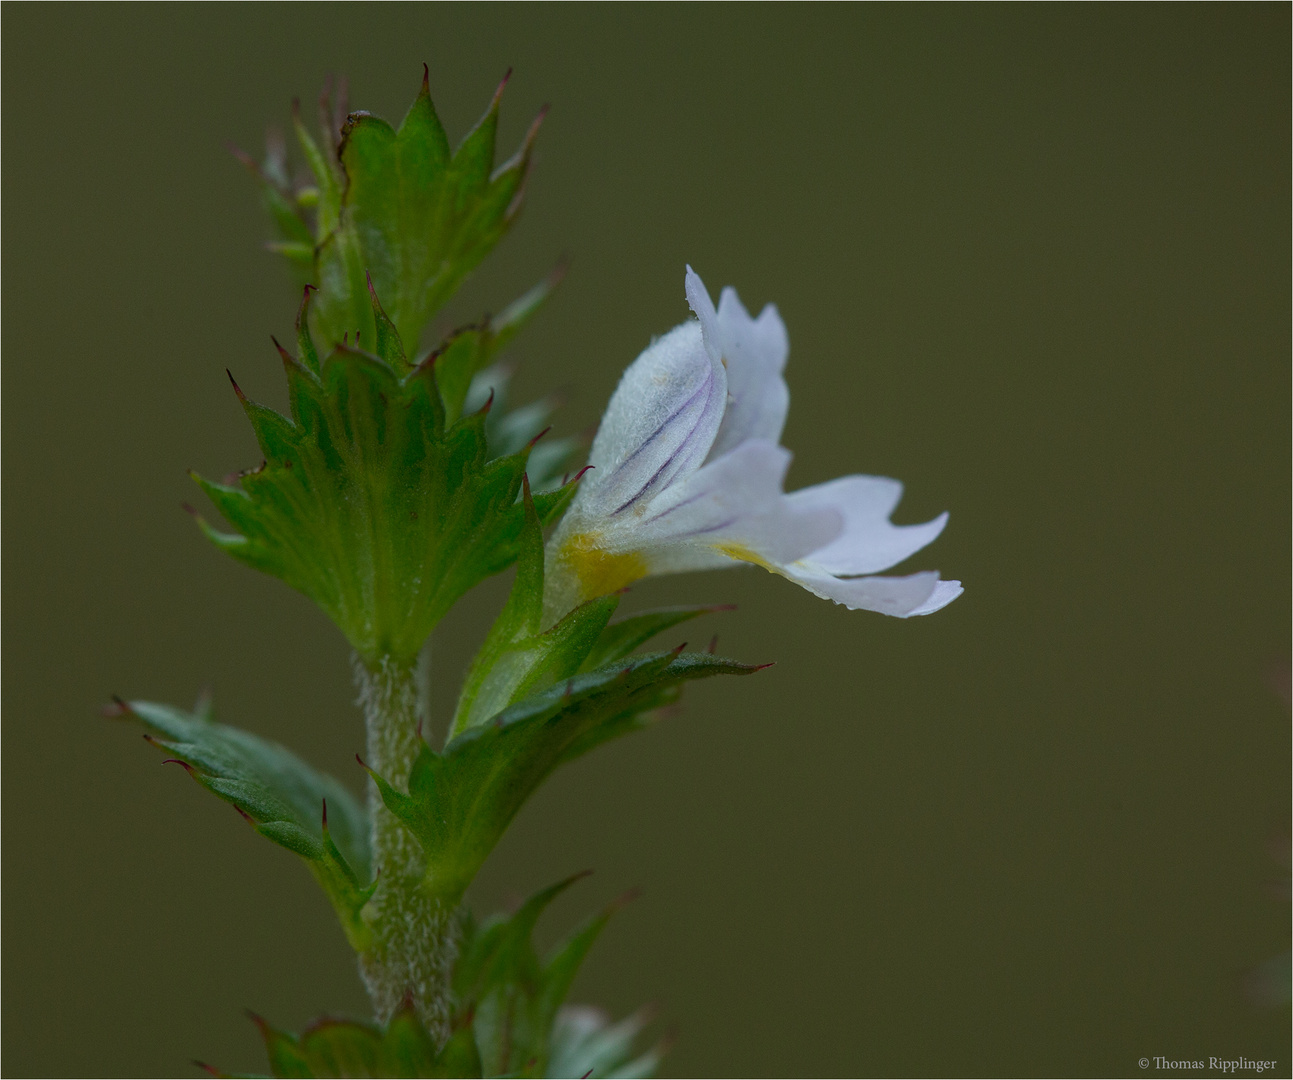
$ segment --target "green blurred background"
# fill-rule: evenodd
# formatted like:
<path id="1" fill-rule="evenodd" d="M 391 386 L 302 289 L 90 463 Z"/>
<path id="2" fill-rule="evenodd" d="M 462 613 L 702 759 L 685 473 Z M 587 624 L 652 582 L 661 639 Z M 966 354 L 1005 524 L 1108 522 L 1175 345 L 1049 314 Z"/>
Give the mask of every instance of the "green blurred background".
<path id="1" fill-rule="evenodd" d="M 592 954 L 574 995 L 622 1013 L 652 999 L 679 1039 L 665 1069 L 676 1075 L 1141 1075 L 1139 1056 L 1288 1058 L 1288 1012 L 1248 1001 L 1244 974 L 1289 946 L 1288 905 L 1269 889 L 1289 821 L 1290 714 L 1272 684 L 1286 679 L 1289 638 L 1289 6 L 110 6 L 7 4 L 4 11 L 4 1071 L 9 1075 L 178 1075 L 194 1056 L 238 1070 L 264 1067 L 245 1005 L 286 1026 L 366 1006 L 347 946 L 308 874 L 98 708 L 111 693 L 184 703 L 210 684 L 222 718 L 284 741 L 358 787 L 360 735 L 342 638 L 303 598 L 210 549 L 178 505 L 196 496 L 184 469 L 220 476 L 260 457 L 223 371 L 270 404 L 286 398 L 270 335 L 288 333 L 296 298 L 272 256 L 252 186 L 223 144 L 255 148 L 295 94 L 310 102 L 327 71 L 350 74 L 353 104 L 398 120 L 429 62 L 433 95 L 453 138 L 467 130 L 510 65 L 501 139 L 509 153 L 542 102 L 552 102 L 522 223 L 452 305 L 446 326 L 499 308 L 568 251 L 574 266 L 558 297 L 518 344 L 524 390 L 569 389 L 563 431 L 593 425 L 621 370 L 650 339 L 686 317 L 681 272 L 689 260 L 714 291 L 731 282 L 751 307 L 775 300 L 790 328 L 792 488 L 858 470 L 903 478 L 902 522 L 952 511 L 945 536 L 911 563 L 964 579 L 968 592 L 943 614 L 906 622 L 842 610 L 755 570 L 643 583 L 631 603 L 738 602 L 691 633 L 735 657 L 778 664 L 755 679 L 693 687 L 682 715 L 560 772 L 517 820 L 473 892 L 485 910 L 586 866 L 596 869 L 543 924 L 548 941 L 629 885 L 644 887 Z M 434 644 L 441 712 L 506 586 L 493 581 L 442 625 Z"/>

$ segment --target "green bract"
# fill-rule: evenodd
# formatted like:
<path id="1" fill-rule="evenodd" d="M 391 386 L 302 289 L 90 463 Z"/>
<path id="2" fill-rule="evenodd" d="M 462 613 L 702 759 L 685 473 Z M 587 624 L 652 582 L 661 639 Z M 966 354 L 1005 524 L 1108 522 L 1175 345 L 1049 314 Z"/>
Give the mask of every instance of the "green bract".
<path id="1" fill-rule="evenodd" d="M 425 745 L 417 756 L 406 795 L 373 773 L 385 804 L 421 842 L 427 857 L 427 888 L 447 901 L 456 902 L 521 806 L 552 770 L 606 741 L 644 726 L 652 712 L 676 700 L 682 682 L 722 674 L 747 674 L 758 669 L 708 655 L 672 652 L 649 655 L 622 666 L 610 666 L 576 677 L 526 699 L 456 737 L 439 754 Z"/>
<path id="2" fill-rule="evenodd" d="M 273 1077 L 323 1078 L 432 1077 L 579 1077 L 633 1078 L 650 1075 L 661 1058 L 662 1045 L 639 1053 L 634 1046 L 650 1015 L 644 1010 L 613 1024 L 597 1009 L 561 1006 L 584 957 L 609 919 L 628 897 L 615 901 L 540 959 L 531 938 L 537 919 L 556 896 L 583 875 L 577 875 L 539 892 L 510 916 L 496 915 L 480 925 L 467 918 L 453 981 L 458 1010 L 451 1034 L 440 1047 L 421 1024 L 411 1004 L 405 1003 L 385 1026 L 331 1018 L 317 1021 L 298 1036 L 276 1029 L 252 1013 L 264 1041 Z M 253 1075 L 228 1073 L 205 1066 L 212 1075 L 230 1077 Z"/>
<path id="3" fill-rule="evenodd" d="M 556 1077 L 584 1076 L 623 1077 L 649 1075 L 660 1058 L 658 1049 L 635 1056 L 632 1045 L 646 1018 L 642 1013 L 612 1026 L 594 1010 L 561 1008 L 582 960 L 608 921 L 629 897 L 621 898 L 593 917 L 541 959 L 532 944 L 532 933 L 537 920 L 553 899 L 583 875 L 577 875 L 538 892 L 510 916 L 495 916 L 478 927 L 469 920 L 454 976 L 454 992 L 465 1017 L 470 1017 L 485 1076 Z"/>
<path id="4" fill-rule="evenodd" d="M 398 337 L 373 293 L 369 304 L 377 317 L 376 354 L 341 345 L 320 362 L 303 317 L 298 358 L 281 351 L 290 391 L 291 419 L 252 401 L 234 384 L 266 461 L 228 485 L 194 477 L 237 533 L 221 532 L 200 521 L 208 537 L 230 554 L 302 591 L 330 616 L 367 663 L 385 655 L 409 664 L 441 617 L 466 590 L 515 561 L 524 514 L 517 499 L 530 447 L 490 459 L 485 410 L 449 422 L 434 356 L 411 368 Z M 567 488 L 539 496 L 539 513 L 551 521 L 574 491 Z"/>
<path id="5" fill-rule="evenodd" d="M 280 348 L 289 383 L 291 420 L 238 394 L 253 425 L 266 462 L 230 484 L 197 481 L 237 532 L 203 529 L 225 551 L 306 593 L 333 619 L 369 665 L 385 655 L 407 665 L 452 603 L 477 582 L 512 563 L 521 516 L 517 495 L 544 402 L 489 422 L 490 389 L 505 382 L 505 370 L 485 370 L 561 279 L 559 271 L 492 318 L 458 330 L 424 358 L 409 359 L 431 317 L 503 234 L 518 214 L 537 120 L 518 155 L 493 172 L 494 145 L 501 85 L 485 116 L 452 154 L 430 99 L 425 72 L 421 91 L 398 130 L 366 112 L 342 118 L 326 92 L 321 107 L 326 153 L 295 113 L 295 129 L 315 183 L 294 185 L 280 147 L 256 171 L 280 239 L 274 247 L 288 257 L 308 283 L 297 319 L 297 357 Z M 548 487 L 575 447 L 566 439 L 542 453 L 535 487 Z M 572 492 L 539 496 L 540 512 L 550 521 Z"/>
<path id="6" fill-rule="evenodd" d="M 234 807 L 258 833 L 302 857 L 332 902 L 350 942 L 357 949 L 363 949 L 368 931 L 358 915 L 373 891 L 368 814 L 344 786 L 328 775 L 319 773 L 287 749 L 252 734 L 214 721 L 209 701 L 202 700 L 191 713 L 148 702 L 117 702 L 114 714 L 137 720 L 146 730 L 145 738 L 166 752 L 200 784 Z"/>
<path id="7" fill-rule="evenodd" d="M 426 68 L 421 90 L 398 129 L 364 111 L 346 115 L 341 94 L 334 107 L 326 90 L 320 110 L 326 143 L 321 147 L 295 110 L 294 128 L 314 184 L 292 183 L 284 152 L 276 148 L 257 172 L 280 239 L 272 247 L 287 257 L 299 277 L 320 286 L 323 294 L 311 317 L 316 331 L 330 346 L 356 334 L 368 342 L 375 329 L 364 280 L 369 275 L 403 341 L 416 350 L 427 322 L 514 222 L 519 211 L 534 141 L 543 113 L 534 121 L 518 153 L 494 170 L 498 108 L 506 77 L 483 117 L 453 152 L 430 98 Z"/>

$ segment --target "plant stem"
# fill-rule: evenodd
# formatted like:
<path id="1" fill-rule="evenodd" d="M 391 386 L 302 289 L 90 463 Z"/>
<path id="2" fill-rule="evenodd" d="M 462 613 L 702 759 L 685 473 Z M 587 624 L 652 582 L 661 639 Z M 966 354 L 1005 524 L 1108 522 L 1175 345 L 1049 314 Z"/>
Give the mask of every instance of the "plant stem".
<path id="1" fill-rule="evenodd" d="M 410 995 L 419 1016 L 433 1038 L 442 1043 L 449 1035 L 451 1015 L 450 977 L 457 950 L 455 913 L 425 889 L 426 857 L 419 842 L 386 808 L 371 779 L 368 788 L 374 870 L 378 875 L 378 888 L 363 913 L 372 933 L 371 945 L 360 954 L 359 967 L 379 1022 L 384 1023 Z M 424 719 L 414 664 L 404 666 L 385 656 L 374 669 L 355 656 L 353 660 L 354 677 L 367 728 L 367 765 L 398 789 L 406 792 L 411 768 L 422 744 L 418 723 Z"/>

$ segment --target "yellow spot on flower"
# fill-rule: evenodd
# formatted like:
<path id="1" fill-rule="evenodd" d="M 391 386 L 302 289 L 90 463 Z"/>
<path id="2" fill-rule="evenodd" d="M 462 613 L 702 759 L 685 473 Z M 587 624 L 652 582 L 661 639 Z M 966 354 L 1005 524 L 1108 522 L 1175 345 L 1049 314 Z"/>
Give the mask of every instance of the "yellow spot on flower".
<path id="1" fill-rule="evenodd" d="M 599 533 L 576 534 L 563 544 L 558 557 L 566 563 L 579 581 L 585 598 L 593 598 L 610 594 L 645 576 L 649 570 L 640 554 L 633 552 L 617 554 L 608 552 L 598 546 Z"/>
<path id="2" fill-rule="evenodd" d="M 774 573 L 781 573 L 780 569 L 768 562 L 750 549 L 739 544 L 731 543 L 720 543 L 713 546 L 716 550 L 734 559 L 756 565 Z"/>

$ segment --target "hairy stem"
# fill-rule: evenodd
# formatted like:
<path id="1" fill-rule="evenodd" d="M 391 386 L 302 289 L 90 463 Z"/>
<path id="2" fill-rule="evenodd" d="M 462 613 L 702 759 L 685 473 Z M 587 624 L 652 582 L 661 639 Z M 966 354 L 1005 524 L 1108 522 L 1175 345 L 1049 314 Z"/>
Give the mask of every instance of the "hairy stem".
<path id="1" fill-rule="evenodd" d="M 451 1015 L 450 978 L 457 947 L 455 914 L 425 889 L 425 856 L 418 841 L 385 807 L 374 783 L 369 782 L 368 793 L 375 872 L 379 873 L 377 891 L 363 913 L 372 931 L 372 943 L 359 957 L 360 972 L 372 1000 L 377 1019 L 384 1024 L 406 997 L 410 996 L 423 1023 L 438 1042 L 448 1038 Z M 418 724 L 424 720 L 425 694 L 420 694 L 414 665 L 400 666 L 386 656 L 374 669 L 355 656 L 353 660 L 354 677 L 367 728 L 367 764 L 396 788 L 406 791 L 411 768 L 422 743 Z"/>

